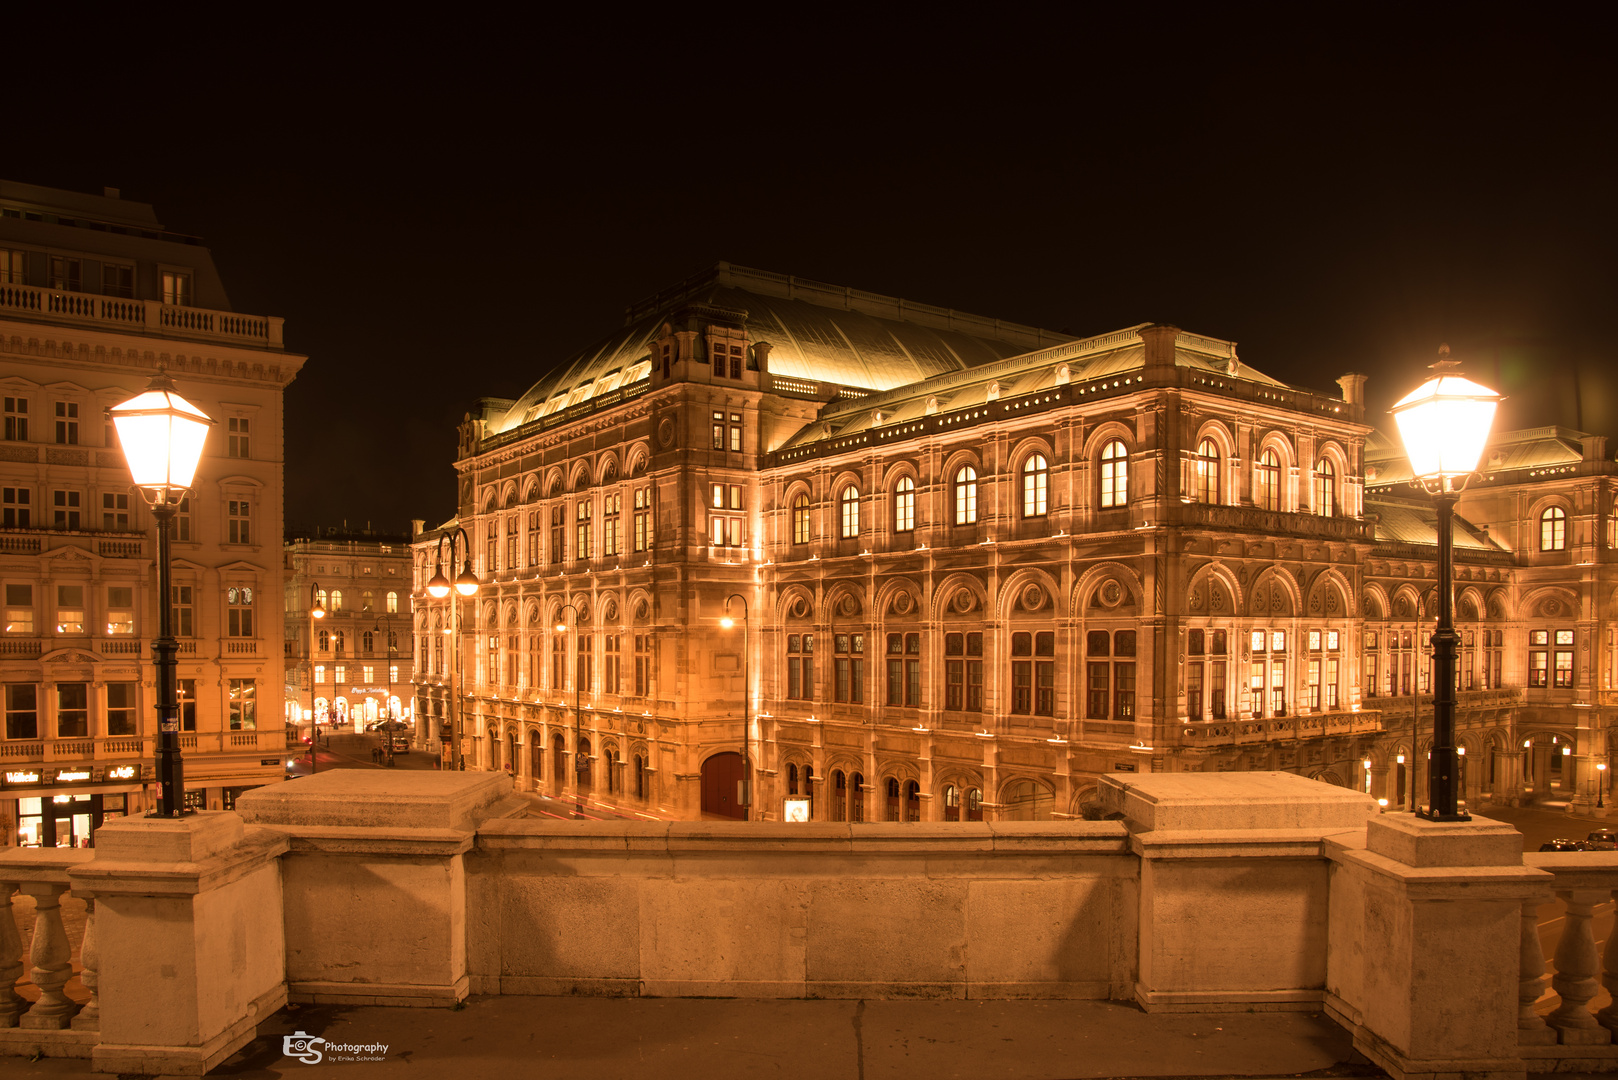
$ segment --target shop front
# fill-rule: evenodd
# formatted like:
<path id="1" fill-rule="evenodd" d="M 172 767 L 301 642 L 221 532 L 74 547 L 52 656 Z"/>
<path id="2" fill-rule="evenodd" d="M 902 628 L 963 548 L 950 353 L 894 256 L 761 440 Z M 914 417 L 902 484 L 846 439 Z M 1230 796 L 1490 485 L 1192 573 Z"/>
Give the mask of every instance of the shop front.
<path id="1" fill-rule="evenodd" d="M 141 811 L 142 764 L 65 766 L 40 765 L 12 767 L 0 772 L 0 810 L 6 821 L 7 845 L 21 847 L 92 847 L 96 831 L 107 819 Z"/>

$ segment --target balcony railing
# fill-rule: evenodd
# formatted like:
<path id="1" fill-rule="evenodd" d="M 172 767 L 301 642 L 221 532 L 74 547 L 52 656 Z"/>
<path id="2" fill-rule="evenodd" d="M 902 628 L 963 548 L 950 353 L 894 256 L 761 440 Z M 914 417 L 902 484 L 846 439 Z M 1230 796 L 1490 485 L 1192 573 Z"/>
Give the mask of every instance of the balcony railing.
<path id="1" fill-rule="evenodd" d="M 195 338 L 273 348 L 282 348 L 282 319 L 166 304 L 159 301 L 128 299 L 48 289 L 18 284 L 0 284 L 0 315 L 13 314 L 27 318 L 129 331 L 134 330 L 166 336 Z"/>
<path id="2" fill-rule="evenodd" d="M 1384 730 L 1382 714 L 1376 710 L 1320 712 L 1308 712 L 1290 716 L 1237 718 L 1212 721 L 1196 721 L 1178 725 L 1180 746 L 1204 748 L 1246 745 L 1288 740 L 1322 738 L 1331 736 L 1379 733 Z"/>

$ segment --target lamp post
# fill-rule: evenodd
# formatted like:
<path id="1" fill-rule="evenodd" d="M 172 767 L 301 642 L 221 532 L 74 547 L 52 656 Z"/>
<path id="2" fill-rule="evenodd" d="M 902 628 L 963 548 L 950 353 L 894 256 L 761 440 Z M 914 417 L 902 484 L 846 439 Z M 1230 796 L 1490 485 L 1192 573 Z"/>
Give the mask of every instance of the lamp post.
<path id="1" fill-rule="evenodd" d="M 474 596 L 481 584 L 471 568 L 470 543 L 464 528 L 457 527 L 455 532 L 440 536 L 434 576 L 429 580 L 427 587 L 429 594 L 436 598 L 442 599 L 450 594 L 452 586 L 444 571 L 444 546 L 448 541 L 451 567 L 455 564 L 456 539 L 460 541 L 464 561 L 462 569 L 453 582 L 453 589 L 459 596 L 452 601 L 452 632 L 453 636 L 452 683 L 453 708 L 451 717 L 452 725 L 452 769 L 459 771 L 465 769 L 461 746 L 461 714 L 459 681 L 460 663 L 460 597 Z"/>
<path id="2" fill-rule="evenodd" d="M 742 616 L 744 666 L 742 764 L 742 778 L 739 785 L 738 804 L 742 809 L 742 820 L 748 820 L 750 812 L 750 651 L 748 619 L 748 604 L 745 597 L 738 593 L 726 597 L 725 606 L 726 615 L 721 620 L 721 625 L 728 630 L 736 625 L 729 613 L 732 600 L 740 600 L 743 609 Z"/>
<path id="3" fill-rule="evenodd" d="M 1596 767 L 1598 772 L 1598 801 L 1596 805 L 1598 809 L 1604 809 L 1604 805 L 1605 773 L 1607 769 L 1607 763 L 1603 761 L 1597 763 Z"/>
<path id="4" fill-rule="evenodd" d="M 394 767 L 394 733 L 391 726 L 393 719 L 391 700 L 391 671 L 394 649 L 390 619 L 383 615 L 378 615 L 373 622 L 373 633 L 385 634 L 384 640 L 386 648 L 386 692 L 384 702 L 384 717 L 382 728 L 386 742 L 386 762 L 389 767 Z"/>
<path id="5" fill-rule="evenodd" d="M 213 420 L 177 394 L 173 382 L 161 368 L 143 392 L 109 410 L 134 483 L 150 506 L 156 523 L 156 559 L 158 595 L 158 633 L 153 643 L 159 725 L 156 767 L 159 789 L 158 817 L 179 817 L 183 812 L 183 763 L 179 743 L 179 709 L 177 697 L 177 641 L 173 635 L 170 541 L 174 517 L 192 482 Z"/>
<path id="6" fill-rule="evenodd" d="M 1416 480 L 1432 495 L 1437 515 L 1439 616 L 1431 641 L 1434 649 L 1434 732 L 1429 781 L 1430 804 L 1423 816 L 1436 821 L 1468 821 L 1471 816 L 1458 810 L 1457 757 L 1454 736 L 1456 662 L 1459 640 L 1453 617 L 1453 508 L 1459 491 L 1477 468 L 1501 395 L 1454 372 L 1458 364 L 1450 359 L 1448 345 L 1440 346 L 1438 361 L 1431 366 L 1436 374 L 1397 403 L 1392 410 Z"/>
<path id="7" fill-rule="evenodd" d="M 310 620 L 308 646 L 308 661 L 310 684 L 310 717 L 311 735 L 310 742 L 311 776 L 317 772 L 318 743 L 318 716 L 315 710 L 316 700 L 316 681 L 313 659 L 315 649 L 317 621 L 324 618 L 326 613 L 324 605 L 324 591 L 317 582 L 311 582 Z"/>
<path id="8" fill-rule="evenodd" d="M 578 610 L 572 603 L 564 603 L 558 610 L 559 618 L 561 612 L 571 612 L 574 643 L 574 670 L 572 679 L 574 686 L 574 755 L 573 764 L 575 795 L 575 818 L 583 818 L 582 804 L 583 800 L 578 785 L 578 777 L 582 766 L 588 766 L 580 751 L 582 728 L 580 701 L 581 666 L 579 660 Z M 558 621 L 555 625 L 555 631 L 559 634 L 566 633 L 570 623 Z"/>

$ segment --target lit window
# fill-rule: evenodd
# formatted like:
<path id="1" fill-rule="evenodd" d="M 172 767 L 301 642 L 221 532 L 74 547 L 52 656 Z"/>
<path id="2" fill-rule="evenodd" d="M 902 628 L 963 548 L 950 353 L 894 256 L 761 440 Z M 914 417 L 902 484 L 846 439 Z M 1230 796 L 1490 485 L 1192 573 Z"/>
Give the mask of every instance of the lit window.
<path id="1" fill-rule="evenodd" d="M 807 544 L 810 539 L 810 506 L 808 496 L 800 493 L 793 499 L 792 510 L 793 544 Z"/>
<path id="2" fill-rule="evenodd" d="M 1048 512 L 1049 466 L 1046 458 L 1042 454 L 1034 453 L 1023 464 L 1023 518 L 1045 516 Z"/>
<path id="3" fill-rule="evenodd" d="M 109 586 L 107 590 L 107 612 L 106 631 L 108 635 L 125 635 L 134 633 L 134 615 L 133 588 L 128 586 Z"/>
<path id="4" fill-rule="evenodd" d="M 954 519 L 956 525 L 976 524 L 978 511 L 978 494 L 977 475 L 973 466 L 965 465 L 957 471 L 954 481 Z"/>
<path id="5" fill-rule="evenodd" d="M 191 274 L 172 271 L 164 271 L 162 274 L 163 304 L 186 306 L 191 305 Z"/>
<path id="6" fill-rule="evenodd" d="M 57 585 L 56 590 L 56 633 L 61 634 L 83 634 L 85 621 L 84 587 L 80 585 Z"/>
<path id="7" fill-rule="evenodd" d="M 895 530 L 899 532 L 913 531 L 915 527 L 915 484 L 913 479 L 908 476 L 900 479 L 896 487 L 895 502 Z"/>
<path id="8" fill-rule="evenodd" d="M 253 637 L 253 591 L 252 587 L 232 586 L 227 589 L 227 617 L 228 633 L 229 637 Z M 334 602 L 337 595 L 334 592 Z"/>
<path id="9" fill-rule="evenodd" d="M 858 489 L 850 485 L 843 489 L 840 500 L 841 516 L 841 535 L 844 539 L 857 537 L 859 533 L 859 516 L 860 510 Z"/>
<path id="10" fill-rule="evenodd" d="M 1542 512 L 1541 519 L 1540 551 L 1560 551 L 1566 548 L 1566 524 L 1567 516 L 1565 510 L 1559 507 L 1552 507 Z"/>
<path id="11" fill-rule="evenodd" d="M 1320 516 L 1335 516 L 1337 511 L 1336 506 L 1336 477 L 1335 470 L 1329 459 L 1323 458 L 1317 463 L 1315 474 L 1315 511 Z"/>
<path id="12" fill-rule="evenodd" d="M 1265 449 L 1260 458 L 1256 472 L 1255 503 L 1262 509 L 1272 511 L 1281 510 L 1280 466 L 1278 457 L 1274 449 Z"/>
<path id="13" fill-rule="evenodd" d="M 32 634 L 34 630 L 33 586 L 29 584 L 6 584 L 5 589 L 5 632 L 9 634 Z"/>
<path id="14" fill-rule="evenodd" d="M 1194 486 L 1193 497 L 1196 501 L 1206 503 L 1218 503 L 1220 499 L 1220 485 L 1219 480 L 1220 458 L 1218 447 L 1212 439 L 1205 437 L 1200 442 L 1194 464 Z"/>
<path id="15" fill-rule="evenodd" d="M 1100 477 L 1101 484 L 1100 501 L 1101 508 L 1112 508 L 1125 506 L 1127 502 L 1128 472 L 1128 453 L 1125 444 L 1120 440 L 1115 439 L 1107 442 L 1102 449 Z"/>

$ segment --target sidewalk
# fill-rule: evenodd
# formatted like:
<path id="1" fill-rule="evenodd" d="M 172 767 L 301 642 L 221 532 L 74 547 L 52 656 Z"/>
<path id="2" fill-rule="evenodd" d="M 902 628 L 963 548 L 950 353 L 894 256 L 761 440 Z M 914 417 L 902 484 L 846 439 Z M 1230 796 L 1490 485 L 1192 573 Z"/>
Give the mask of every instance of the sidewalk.
<path id="1" fill-rule="evenodd" d="M 759 1077 L 812 1080 L 915 1080 L 919 1077 L 982 1080 L 1074 1080 L 1097 1077 L 1386 1076 L 1358 1059 L 1344 1030 L 1320 1013 L 1146 1014 L 1130 1005 L 1106 1002 L 775 1001 L 502 996 L 472 999 L 463 1010 L 316 1006 L 286 1009 L 260 1024 L 258 1039 L 209 1075 L 242 1078 L 407 1075 L 415 1080 L 510 1080 L 519 1076 L 565 1077 L 571 1080 L 623 1080 L 634 1077 L 752 1080 Z M 377 1061 L 339 1061 L 340 1051 L 330 1049 L 317 1065 L 283 1055 L 283 1037 L 300 1031 L 335 1044 L 386 1044 Z M 16 1080 L 91 1076 L 88 1061 L 6 1059 L 2 1072 Z"/>

